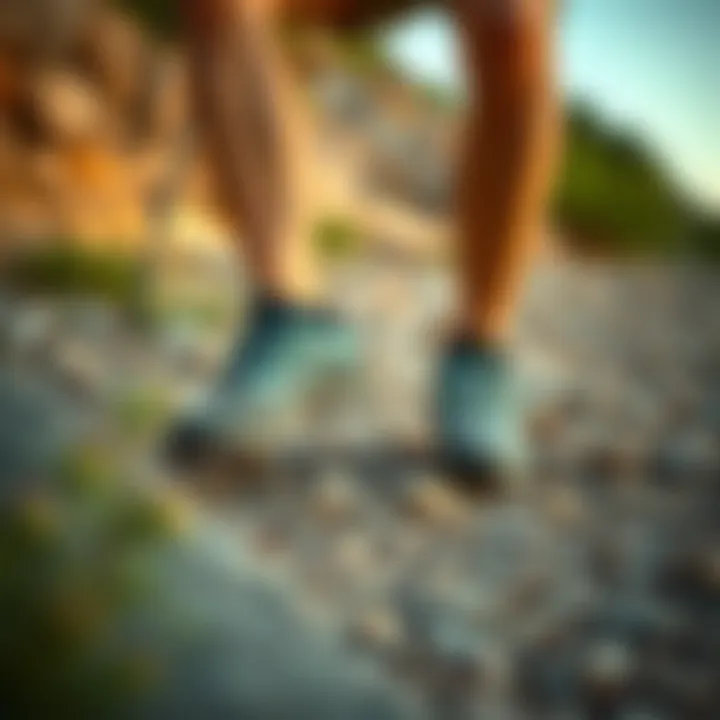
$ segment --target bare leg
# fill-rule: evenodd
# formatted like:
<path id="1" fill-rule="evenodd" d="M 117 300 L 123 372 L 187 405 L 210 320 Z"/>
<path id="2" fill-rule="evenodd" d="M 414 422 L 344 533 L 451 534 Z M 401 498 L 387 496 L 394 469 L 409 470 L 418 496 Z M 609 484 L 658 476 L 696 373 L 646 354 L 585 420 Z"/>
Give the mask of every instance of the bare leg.
<path id="1" fill-rule="evenodd" d="M 167 449 L 170 459 L 186 467 L 227 454 L 233 459 L 264 460 L 283 447 L 297 447 L 304 439 L 300 413 L 322 396 L 324 403 L 332 385 L 353 375 L 359 355 L 353 328 L 331 313 L 316 307 L 318 287 L 309 239 L 314 212 L 311 138 L 305 113 L 272 33 L 278 9 L 287 9 L 274 0 L 182 0 L 186 15 L 198 115 L 222 197 L 242 236 L 242 244 L 259 291 L 247 310 L 244 327 L 218 379 L 205 398 L 171 429 Z"/>
<path id="2" fill-rule="evenodd" d="M 312 204 L 307 194 L 314 184 L 306 178 L 311 166 L 308 120 L 273 36 L 273 24 L 277 2 L 273 0 L 182 0 L 190 49 L 194 91 L 201 132 L 209 150 L 221 198 L 241 235 L 243 248 L 255 280 L 264 291 L 284 299 L 299 302 L 312 301 L 318 289 L 311 243 Z"/>
<path id="3" fill-rule="evenodd" d="M 460 27 L 465 43 L 471 100 L 465 165 L 462 169 L 459 202 L 460 221 L 459 254 L 462 291 L 461 325 L 463 332 L 490 344 L 503 343 L 510 330 L 522 283 L 542 229 L 545 209 L 553 172 L 560 124 L 553 68 L 553 37 L 554 0 L 455 0 Z"/>
<path id="4" fill-rule="evenodd" d="M 513 367 L 503 348 L 510 331 L 524 276 L 541 230 L 558 136 L 557 107 L 551 67 L 551 0 L 455 0 L 466 49 L 471 94 L 466 160 L 462 169 L 459 199 L 459 277 L 461 288 L 460 335 L 447 348 L 440 370 L 437 399 L 438 447 L 441 460 L 450 475 L 473 486 L 490 484 L 498 489 L 511 489 L 516 481 L 526 477 L 530 458 L 523 427 L 524 403 Z"/>

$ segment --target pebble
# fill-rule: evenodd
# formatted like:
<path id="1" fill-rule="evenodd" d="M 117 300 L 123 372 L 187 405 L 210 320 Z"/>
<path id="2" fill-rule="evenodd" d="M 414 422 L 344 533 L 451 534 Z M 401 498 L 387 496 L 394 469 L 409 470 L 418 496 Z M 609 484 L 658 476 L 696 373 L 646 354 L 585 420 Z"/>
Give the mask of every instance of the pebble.
<path id="1" fill-rule="evenodd" d="M 628 707 L 621 709 L 617 714 L 617 720 L 667 720 L 668 716 L 654 708 L 633 703 Z"/>
<path id="2" fill-rule="evenodd" d="M 514 688 L 516 680 L 516 671 L 515 662 L 509 649 L 497 643 L 480 646 L 479 653 L 479 663 L 482 669 L 482 679 L 483 689 L 494 695 L 508 695 Z"/>
<path id="3" fill-rule="evenodd" d="M 41 350 L 50 342 L 55 328 L 56 317 L 50 309 L 40 306 L 16 307 L 16 314 L 10 326 L 9 337 L 9 342 L 12 349 L 21 356 L 28 355 Z"/>
<path id="4" fill-rule="evenodd" d="M 351 642 L 369 649 L 384 650 L 399 647 L 404 640 L 403 624 L 399 616 L 388 606 L 381 605 L 366 610 L 351 624 L 350 633 Z"/>
<path id="5" fill-rule="evenodd" d="M 333 554 L 334 564 L 340 571 L 355 577 L 368 578 L 375 566 L 375 554 L 371 542 L 367 536 L 358 532 L 351 532 L 338 539 Z"/>
<path id="6" fill-rule="evenodd" d="M 433 478 L 424 478 L 410 484 L 403 501 L 403 508 L 408 517 L 432 525 L 455 527 L 464 525 L 469 519 L 469 507 L 467 502 L 444 481 Z"/>
<path id="7" fill-rule="evenodd" d="M 90 398 L 94 397 L 109 389 L 108 386 L 111 370 L 106 359 L 100 357 L 96 349 L 85 343 L 77 341 L 66 341 L 59 343 L 55 350 L 55 363 L 67 382 L 84 395 Z"/>
<path id="8" fill-rule="evenodd" d="M 288 548 L 290 540 L 286 531 L 283 528 L 266 525 L 264 525 L 256 529 L 253 538 L 253 546 L 256 552 L 265 557 L 275 557 L 285 552 Z"/>
<path id="9" fill-rule="evenodd" d="M 551 522 L 563 528 L 573 529 L 579 527 L 583 522 L 587 514 L 587 509 L 585 506 L 585 502 L 581 495 L 571 487 L 563 486 L 551 492 L 547 505 L 547 512 Z"/>
<path id="10" fill-rule="evenodd" d="M 626 645 L 618 641 L 610 640 L 603 640 L 594 645 L 590 650 L 586 659 L 585 673 L 587 681 L 595 688 L 605 690 L 611 690 L 616 689 L 628 683 L 636 667 L 636 662 L 632 650 Z"/>
<path id="11" fill-rule="evenodd" d="M 356 484 L 352 478 L 337 469 L 325 473 L 315 485 L 311 497 L 311 508 L 314 515 L 324 524 L 338 525 L 346 524 L 359 512 L 361 503 Z"/>

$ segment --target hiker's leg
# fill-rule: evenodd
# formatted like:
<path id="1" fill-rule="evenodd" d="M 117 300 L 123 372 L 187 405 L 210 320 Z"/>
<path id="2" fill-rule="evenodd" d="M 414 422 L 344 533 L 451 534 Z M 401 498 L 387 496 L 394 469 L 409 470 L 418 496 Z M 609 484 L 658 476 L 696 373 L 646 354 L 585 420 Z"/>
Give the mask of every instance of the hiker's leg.
<path id="1" fill-rule="evenodd" d="M 471 96 L 467 146 L 461 177 L 459 255 L 461 293 L 461 332 L 446 350 L 441 367 L 437 401 L 439 452 L 449 472 L 474 485 L 498 481 L 503 487 L 528 471 L 528 456 L 523 427 L 524 411 L 513 366 L 503 347 L 511 325 L 522 282 L 541 230 L 554 159 L 558 124 L 556 94 L 552 74 L 551 0 L 455 0 L 466 50 Z"/>
<path id="2" fill-rule="evenodd" d="M 359 355 L 352 327 L 315 304 L 317 288 L 310 238 L 314 206 L 307 193 L 313 189 L 310 135 L 306 117 L 273 35 L 273 25 L 284 6 L 271 0 L 184 0 L 198 114 L 222 196 L 241 234 L 243 245 L 258 288 L 245 316 L 244 327 L 217 382 L 205 398 L 172 428 L 167 448 L 171 458 L 183 464 L 212 459 L 218 452 L 255 458 L 298 441 L 298 412 L 309 405 L 317 392 L 326 395 L 325 386 L 353 373 Z"/>
<path id="3" fill-rule="evenodd" d="M 274 24 L 282 5 L 274 0 L 182 0 L 195 101 L 202 137 L 209 151 L 219 193 L 239 233 L 248 263 L 261 291 L 289 300 L 303 302 L 313 299 L 317 290 L 317 281 L 310 242 L 312 205 L 308 192 L 314 186 L 307 176 L 311 169 L 308 119 L 274 37 Z"/>
<path id="4" fill-rule="evenodd" d="M 491 344 L 503 343 L 510 330 L 523 281 L 541 232 L 552 178 L 560 128 L 558 94 L 553 68 L 555 0 L 454 0 L 460 31 L 463 38 L 471 99 L 464 165 L 461 171 L 460 196 L 459 261 L 462 289 L 462 328 L 465 333 Z"/>

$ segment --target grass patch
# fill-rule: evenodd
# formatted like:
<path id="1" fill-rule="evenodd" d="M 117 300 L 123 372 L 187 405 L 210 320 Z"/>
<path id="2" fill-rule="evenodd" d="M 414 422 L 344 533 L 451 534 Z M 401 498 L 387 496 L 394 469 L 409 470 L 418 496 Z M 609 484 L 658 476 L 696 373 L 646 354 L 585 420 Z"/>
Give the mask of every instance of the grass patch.
<path id="1" fill-rule="evenodd" d="M 318 221 L 314 231 L 314 244 L 319 254 L 323 259 L 332 260 L 345 259 L 354 255 L 359 251 L 361 242 L 361 233 L 356 224 L 349 218 L 342 216 L 328 216 Z"/>
<path id="2" fill-rule="evenodd" d="M 137 291 L 141 265 L 137 259 L 106 251 L 91 250 L 67 244 L 59 244 L 42 250 L 23 253 L 9 260 L 4 268 L 3 281 L 9 287 L 27 293 L 58 296 L 83 296 L 101 299 L 128 306 L 132 303 Z"/>
<path id="3" fill-rule="evenodd" d="M 117 398 L 114 413 L 119 428 L 126 437 L 133 438 L 143 438 L 150 437 L 159 431 L 170 416 L 172 405 L 167 393 L 157 388 L 145 387 L 138 387 Z"/>
<path id="4" fill-rule="evenodd" d="M 184 532 L 182 512 L 171 496 L 131 489 L 120 480 L 110 449 L 86 447 L 70 451 L 59 467 L 40 483 L 0 506 L 0 611 L 5 622 L 0 632 L 0 691 L 3 697 L 3 716 L 85 718 L 125 716 L 134 703 L 153 690 L 159 676 L 153 671 L 152 657 L 124 631 L 131 619 L 148 607 L 156 593 L 154 557 Z"/>

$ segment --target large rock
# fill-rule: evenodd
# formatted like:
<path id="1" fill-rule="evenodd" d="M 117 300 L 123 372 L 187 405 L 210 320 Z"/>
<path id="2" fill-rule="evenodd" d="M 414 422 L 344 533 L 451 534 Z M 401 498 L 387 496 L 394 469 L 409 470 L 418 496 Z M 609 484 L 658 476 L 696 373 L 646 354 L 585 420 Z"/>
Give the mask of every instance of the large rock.
<path id="1" fill-rule="evenodd" d="M 96 89 L 77 75 L 63 70 L 48 70 L 35 78 L 32 90 L 33 107 L 36 114 L 37 124 L 44 130 L 44 135 L 56 143 L 76 141 L 97 135 L 104 130 L 106 116 L 105 109 Z"/>
<path id="2" fill-rule="evenodd" d="M 108 8 L 104 7 L 93 15 L 81 44 L 80 51 L 81 61 L 85 69 L 96 78 L 113 105 L 118 109 L 128 110 L 148 81 L 147 63 L 151 56 L 151 49 L 139 26 L 129 18 Z"/>
<path id="3" fill-rule="evenodd" d="M 61 51 L 71 44 L 81 31 L 88 9 L 96 0 L 4 0 L 0 5 L 0 45 L 36 58 L 51 55 Z"/>

